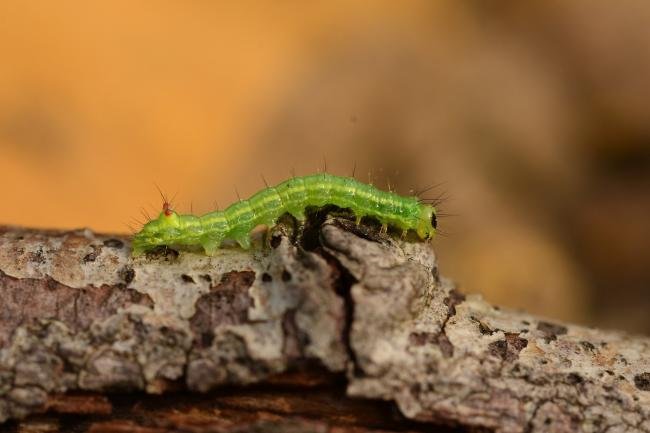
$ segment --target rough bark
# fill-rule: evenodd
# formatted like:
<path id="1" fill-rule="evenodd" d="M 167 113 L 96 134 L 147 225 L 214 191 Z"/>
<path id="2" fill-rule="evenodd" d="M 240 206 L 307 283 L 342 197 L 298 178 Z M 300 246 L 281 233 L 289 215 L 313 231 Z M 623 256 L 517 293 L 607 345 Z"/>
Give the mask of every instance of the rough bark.
<path id="1" fill-rule="evenodd" d="M 396 239 L 344 220 L 314 218 L 304 227 L 293 229 L 290 223 L 279 224 L 268 236 L 266 247 L 247 252 L 234 248 L 222 249 L 216 257 L 166 249 L 131 260 L 127 237 L 97 235 L 89 231 L 43 231 L 4 227 L 0 229 L 0 421 L 32 415 L 19 425 L 53 432 L 66 422 L 61 413 L 91 414 L 97 418 L 77 418 L 92 431 L 328 431 L 430 431 L 432 425 L 506 432 L 547 431 L 650 431 L 650 339 L 554 322 L 488 305 L 479 296 L 461 294 L 449 280 L 440 277 L 430 244 Z M 139 415 L 124 409 L 123 399 L 141 399 Z M 298 370 L 303 379 L 278 385 L 278 380 Z M 304 376 L 320 384 L 315 387 L 304 382 Z M 387 417 L 391 403 L 400 410 Z M 264 388 L 237 387 L 257 383 Z M 156 412 L 147 405 L 169 409 Z M 201 398 L 191 392 L 210 392 Z M 143 390 L 153 397 L 131 392 Z"/>

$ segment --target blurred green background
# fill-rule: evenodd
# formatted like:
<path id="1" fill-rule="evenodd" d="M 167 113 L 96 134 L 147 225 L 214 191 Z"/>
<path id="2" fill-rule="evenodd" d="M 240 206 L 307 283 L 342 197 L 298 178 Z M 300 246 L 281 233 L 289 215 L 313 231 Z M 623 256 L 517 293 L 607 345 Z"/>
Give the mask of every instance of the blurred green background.
<path id="1" fill-rule="evenodd" d="M 209 2 L 205 1 L 1 1 L 0 10 L 0 223 L 42 227 L 90 227 L 98 231 L 125 232 L 143 207 L 152 215 L 161 207 L 155 183 L 175 198 L 177 210 L 201 213 L 236 199 L 235 187 L 245 197 L 263 186 L 260 175 L 275 184 L 291 173 L 308 174 L 321 168 L 326 157 L 329 172 L 348 176 L 356 162 L 358 176 L 383 187 L 389 182 L 400 192 L 442 182 L 429 196 L 448 196 L 441 210 L 456 215 L 440 221 L 446 236 L 434 240 L 444 274 L 458 280 L 465 291 L 483 293 L 490 301 L 558 318 L 643 332 L 650 329 L 650 2 L 593 0 L 508 2 L 446 1 Z"/>

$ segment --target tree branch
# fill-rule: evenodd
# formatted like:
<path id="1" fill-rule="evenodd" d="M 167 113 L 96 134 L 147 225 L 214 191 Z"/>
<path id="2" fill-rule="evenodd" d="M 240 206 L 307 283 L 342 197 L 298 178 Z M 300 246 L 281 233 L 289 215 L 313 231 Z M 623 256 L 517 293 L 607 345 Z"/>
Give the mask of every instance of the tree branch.
<path id="1" fill-rule="evenodd" d="M 342 423 L 346 405 L 359 404 L 341 395 L 335 399 L 345 403 L 338 414 L 298 409 L 275 421 L 246 418 L 248 423 L 271 422 L 259 431 L 288 430 L 287 422 L 299 423 L 298 431 L 339 427 L 428 431 L 428 423 L 507 432 L 540 431 L 650 431 L 650 339 L 552 322 L 523 313 L 502 310 L 485 303 L 480 297 L 460 294 L 449 280 L 440 277 L 430 244 L 396 240 L 345 220 L 310 221 L 308 225 L 293 232 L 291 224 L 282 223 L 269 233 L 269 246 L 249 252 L 227 247 L 214 257 L 168 249 L 131 260 L 128 238 L 98 235 L 86 230 L 63 232 L 0 227 L 0 421 L 40 413 L 86 412 L 105 417 L 91 426 L 96 432 L 141 428 L 150 431 L 242 431 L 241 417 L 226 427 L 217 415 L 192 430 L 169 414 L 137 421 L 111 417 L 117 398 L 112 392 L 143 390 L 153 395 L 173 391 L 168 401 L 175 401 L 180 390 L 205 392 L 227 386 L 265 382 L 266 395 L 278 392 L 273 383 L 297 370 L 329 390 L 346 388 L 349 397 L 393 401 L 403 415 Z M 312 388 L 292 378 L 290 395 L 300 396 Z M 270 400 L 255 409 L 259 413 L 279 412 Z M 370 403 L 363 410 L 380 413 L 387 408 Z M 183 401 L 193 401 L 190 394 L 183 394 Z M 346 384 L 335 378 L 346 376 Z"/>

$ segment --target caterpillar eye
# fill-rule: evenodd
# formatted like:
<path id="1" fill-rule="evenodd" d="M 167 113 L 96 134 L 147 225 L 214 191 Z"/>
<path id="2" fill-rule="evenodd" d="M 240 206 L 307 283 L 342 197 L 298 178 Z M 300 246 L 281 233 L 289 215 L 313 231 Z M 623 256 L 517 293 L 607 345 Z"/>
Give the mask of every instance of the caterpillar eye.
<path id="1" fill-rule="evenodd" d="M 436 227 L 437 229 L 437 218 L 435 213 L 432 213 L 431 220 L 432 227 L 435 229 Z"/>

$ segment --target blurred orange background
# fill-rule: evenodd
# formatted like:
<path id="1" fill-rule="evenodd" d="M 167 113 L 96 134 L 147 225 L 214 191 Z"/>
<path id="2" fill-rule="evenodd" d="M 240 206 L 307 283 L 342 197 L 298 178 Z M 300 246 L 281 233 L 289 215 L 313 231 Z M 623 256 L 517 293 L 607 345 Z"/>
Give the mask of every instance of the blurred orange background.
<path id="1" fill-rule="evenodd" d="M 326 158 L 329 172 L 349 176 L 353 167 L 383 188 L 389 181 L 400 193 L 441 182 L 429 196 L 447 195 L 442 211 L 456 215 L 440 222 L 446 235 L 434 241 L 444 274 L 458 280 L 465 291 L 483 293 L 490 301 L 558 318 L 643 332 L 650 331 L 650 2 L 601 0 L 506 2 L 405 1 L 245 2 L 166 1 L 146 2 L 29 1 L 7 0 L 0 3 L 0 136 L 1 223 L 40 227 L 89 227 L 97 231 L 126 232 L 144 209 L 153 216 L 161 206 L 156 184 L 173 197 L 178 211 L 202 213 L 235 200 L 237 191 L 246 197 L 263 186 L 261 174 L 271 183 L 321 169 Z"/>

